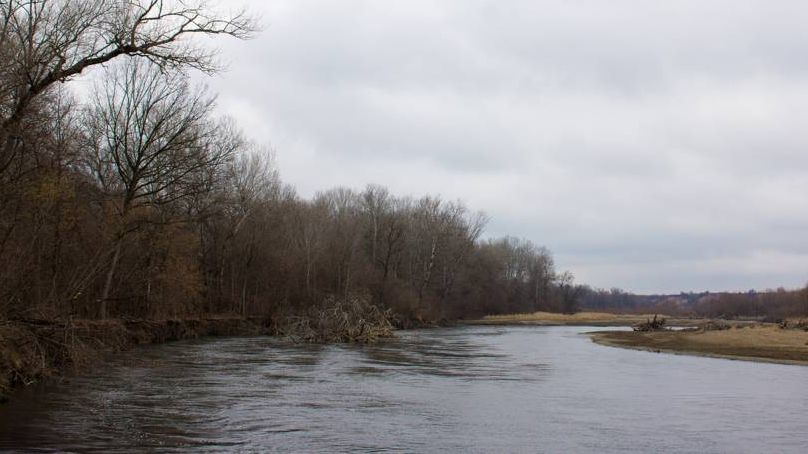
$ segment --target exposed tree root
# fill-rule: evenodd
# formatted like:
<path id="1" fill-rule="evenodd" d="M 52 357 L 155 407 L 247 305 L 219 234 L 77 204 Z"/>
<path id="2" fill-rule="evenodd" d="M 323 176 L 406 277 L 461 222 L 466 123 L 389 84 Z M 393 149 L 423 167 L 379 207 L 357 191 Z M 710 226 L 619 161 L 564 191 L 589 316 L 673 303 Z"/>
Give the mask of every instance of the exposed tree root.
<path id="1" fill-rule="evenodd" d="M 101 353 L 125 350 L 140 344 L 159 343 L 182 339 L 222 335 L 247 335 L 270 334 L 269 323 L 259 320 L 230 317 L 219 318 L 153 321 L 149 320 L 108 320 L 104 321 L 74 320 L 61 321 L 29 320 L 0 321 L 0 401 L 4 400 L 14 387 L 33 383 L 42 378 L 64 371 L 90 365 Z"/>

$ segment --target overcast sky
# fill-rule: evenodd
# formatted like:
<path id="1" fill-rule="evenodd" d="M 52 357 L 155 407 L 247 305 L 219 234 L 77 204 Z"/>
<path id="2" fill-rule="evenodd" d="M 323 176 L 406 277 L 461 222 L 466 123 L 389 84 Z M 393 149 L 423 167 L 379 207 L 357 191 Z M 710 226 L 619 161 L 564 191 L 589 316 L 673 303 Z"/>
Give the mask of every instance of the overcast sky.
<path id="1" fill-rule="evenodd" d="M 571 270 L 580 282 L 646 293 L 804 286 L 808 274 L 808 1 L 633 1 L 607 0 L 509 1 L 275 1 L 250 3 L 249 8 L 261 15 L 264 29 L 252 42 L 221 41 L 222 58 L 230 70 L 207 82 L 219 95 L 219 110 L 235 117 L 253 140 L 273 145 L 282 177 L 304 196 L 338 185 L 361 189 L 368 183 L 384 184 L 399 195 L 438 194 L 448 199 L 459 199 L 491 216 L 486 236 L 519 235 L 553 250 L 558 268 Z"/>

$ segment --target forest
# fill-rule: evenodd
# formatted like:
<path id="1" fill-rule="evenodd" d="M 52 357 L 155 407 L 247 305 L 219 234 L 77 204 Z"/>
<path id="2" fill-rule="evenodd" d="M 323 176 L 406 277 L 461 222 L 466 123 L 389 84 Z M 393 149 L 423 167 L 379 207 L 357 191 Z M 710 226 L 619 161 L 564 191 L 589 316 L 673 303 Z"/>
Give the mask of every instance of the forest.
<path id="1" fill-rule="evenodd" d="M 283 183 L 274 164 L 273 150 L 252 142 L 233 120 L 216 115 L 215 95 L 191 81 L 191 72 L 213 73 L 220 70 L 214 52 L 201 44 L 200 35 L 248 38 L 258 30 L 255 21 L 244 11 L 229 15 L 187 2 L 87 0 L 13 0 L 0 3 L 0 194 L 0 319 L 37 319 L 180 318 L 208 314 L 267 316 L 302 313 L 326 300 L 360 298 L 377 307 L 391 310 L 402 324 L 516 311 L 575 311 L 577 291 L 570 273 L 556 273 L 550 250 L 517 238 L 483 239 L 487 217 L 456 201 L 435 196 L 397 197 L 381 186 L 369 185 L 363 189 L 334 188 L 305 199 Z M 90 93 L 78 96 L 71 81 L 90 73 Z"/>
<path id="2" fill-rule="evenodd" d="M 434 196 L 397 196 L 378 184 L 359 189 L 333 188 L 306 199 L 282 181 L 273 160 L 274 150 L 252 142 L 233 120 L 216 114 L 215 95 L 191 80 L 193 73 L 213 74 L 222 69 L 203 37 L 250 39 L 259 29 L 248 12 L 221 13 L 200 3 L 147 0 L 124 2 L 113 0 L 12 0 L 0 2 L 0 192 L 0 319 L 164 319 L 216 314 L 270 317 L 304 313 L 326 301 L 357 300 L 392 313 L 399 324 L 474 317 L 490 314 L 542 311 L 573 312 L 580 308 L 619 311 L 658 311 L 714 316 L 787 316 L 808 311 L 805 291 L 713 295 L 697 301 L 633 295 L 619 290 L 601 290 L 574 284 L 572 273 L 556 271 L 550 250 L 523 239 L 485 237 L 486 216 L 461 202 Z M 81 76 L 92 88 L 75 91 L 73 81 Z"/>

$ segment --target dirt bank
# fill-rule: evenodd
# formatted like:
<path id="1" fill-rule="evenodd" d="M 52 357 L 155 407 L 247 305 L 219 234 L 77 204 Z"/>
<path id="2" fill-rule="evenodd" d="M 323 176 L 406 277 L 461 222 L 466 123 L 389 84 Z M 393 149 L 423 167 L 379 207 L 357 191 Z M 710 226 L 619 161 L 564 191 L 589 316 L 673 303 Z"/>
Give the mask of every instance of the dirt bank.
<path id="1" fill-rule="evenodd" d="M 604 345 L 658 352 L 685 354 L 733 359 L 792 364 L 808 365 L 808 332 L 800 330 L 781 329 L 775 326 L 749 326 L 724 330 L 706 331 L 702 330 L 690 331 L 624 332 L 611 331 L 590 333 L 593 341 Z"/>
<path id="2" fill-rule="evenodd" d="M 233 317 L 208 318 L 173 320 L 116 320 L 94 321 L 89 320 L 55 321 L 33 320 L 0 321 L 0 401 L 5 400 L 14 387 L 32 383 L 42 378 L 75 368 L 91 365 L 102 353 L 120 351 L 139 345 L 210 336 L 256 335 L 270 333 L 269 323 L 265 320 Z"/>

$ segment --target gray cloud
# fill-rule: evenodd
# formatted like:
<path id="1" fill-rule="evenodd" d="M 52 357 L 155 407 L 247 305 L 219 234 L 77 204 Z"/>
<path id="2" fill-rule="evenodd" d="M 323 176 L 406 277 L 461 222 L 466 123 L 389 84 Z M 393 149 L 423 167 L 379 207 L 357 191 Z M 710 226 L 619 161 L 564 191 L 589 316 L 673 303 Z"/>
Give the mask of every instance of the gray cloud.
<path id="1" fill-rule="evenodd" d="M 306 195 L 338 184 L 358 188 L 368 183 L 383 183 L 399 194 L 435 193 L 463 200 L 493 216 L 489 235 L 518 234 L 554 250 L 559 264 L 590 284 L 641 291 L 720 290 L 802 285 L 808 278 L 808 209 L 808 140 L 803 123 L 808 114 L 808 6 L 802 1 L 767 2 L 750 0 L 653 2 L 636 0 L 397 2 L 362 1 L 340 2 L 289 0 L 257 5 L 268 28 L 253 42 L 225 42 L 222 55 L 231 70 L 209 82 L 219 94 L 219 109 L 237 118 L 251 137 L 275 145 L 282 176 Z"/>

